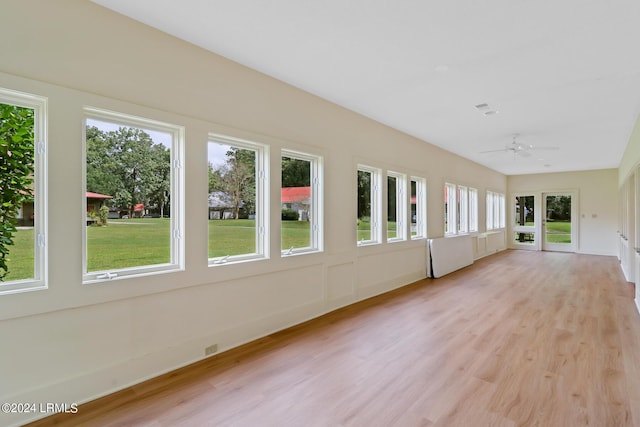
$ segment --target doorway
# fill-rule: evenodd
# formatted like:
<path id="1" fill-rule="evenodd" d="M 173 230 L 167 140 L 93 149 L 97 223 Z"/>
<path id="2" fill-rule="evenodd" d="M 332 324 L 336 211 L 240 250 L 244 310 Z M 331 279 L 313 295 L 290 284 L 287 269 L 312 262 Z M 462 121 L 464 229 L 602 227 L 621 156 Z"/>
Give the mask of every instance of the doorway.
<path id="1" fill-rule="evenodd" d="M 541 222 L 541 236 L 542 250 L 549 251 L 575 252 L 576 232 L 575 221 L 576 213 L 575 198 L 573 193 L 567 193 L 560 192 L 556 193 L 542 193 L 542 210 L 544 217 Z"/>

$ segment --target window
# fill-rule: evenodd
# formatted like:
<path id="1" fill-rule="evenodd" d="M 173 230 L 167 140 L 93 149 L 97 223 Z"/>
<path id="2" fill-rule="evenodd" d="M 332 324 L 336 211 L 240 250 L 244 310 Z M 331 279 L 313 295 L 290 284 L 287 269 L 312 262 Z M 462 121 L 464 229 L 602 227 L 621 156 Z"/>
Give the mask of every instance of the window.
<path id="1" fill-rule="evenodd" d="M 358 165 L 357 174 L 357 237 L 359 245 L 379 243 L 381 241 L 380 212 L 381 195 L 380 186 L 380 170 L 362 165 Z"/>
<path id="2" fill-rule="evenodd" d="M 1 218 L 2 226 L 12 233 L 12 243 L 7 246 L 8 251 L 4 259 L 7 268 L 6 275 L 0 282 L 0 293 L 11 293 L 46 287 L 46 157 L 47 137 L 46 130 L 47 98 L 0 88 L 0 163 L 2 170 L 0 185 L 2 189 L 2 206 L 0 210 L 0 218 L 7 212 L 10 217 L 16 217 L 15 223 Z M 3 275 L 6 270 L 0 270 Z"/>
<path id="3" fill-rule="evenodd" d="M 503 194 L 490 191 L 487 191 L 486 203 L 487 213 L 487 230 L 492 230 L 506 227 L 505 200 L 505 195 Z"/>
<path id="4" fill-rule="evenodd" d="M 183 178 L 182 157 L 184 128 L 143 118 L 91 108 L 85 108 L 85 191 L 82 196 L 84 208 L 83 228 L 85 237 L 84 282 L 100 281 L 135 275 L 184 269 L 183 217 Z"/>
<path id="5" fill-rule="evenodd" d="M 456 188 L 455 184 L 445 183 L 444 190 L 444 209 L 445 235 L 451 235 L 456 233 Z"/>
<path id="6" fill-rule="evenodd" d="M 210 135 L 208 146 L 208 256 L 210 265 L 217 265 L 232 262 L 264 258 L 268 256 L 266 233 L 268 218 L 267 190 L 268 186 L 267 159 L 267 147 L 253 142 L 217 135 Z"/>
<path id="7" fill-rule="evenodd" d="M 445 183 L 444 191 L 445 199 L 445 235 L 464 234 L 470 232 L 477 232 L 477 190 L 469 187 L 450 183 Z"/>
<path id="8" fill-rule="evenodd" d="M 406 194 L 405 183 L 406 179 L 405 175 L 394 172 L 387 172 L 387 241 L 400 241 L 406 239 L 406 233 L 405 229 L 406 219 Z"/>
<path id="9" fill-rule="evenodd" d="M 478 190 L 474 188 L 468 188 L 469 201 L 468 199 L 469 207 L 469 232 L 478 232 Z"/>
<path id="10" fill-rule="evenodd" d="M 458 233 L 468 233 L 468 191 L 467 187 L 458 185 L 457 188 L 457 229 Z"/>
<path id="11" fill-rule="evenodd" d="M 411 193 L 410 197 L 411 213 L 411 235 L 412 239 L 423 238 L 427 236 L 426 229 L 426 182 L 424 178 L 415 177 L 411 177 Z"/>
<path id="12" fill-rule="evenodd" d="M 282 210 L 281 217 L 281 247 L 283 255 L 290 255 L 318 251 L 322 251 L 322 219 L 321 196 L 322 192 L 321 157 L 285 150 L 283 150 L 281 160 L 281 206 Z"/>

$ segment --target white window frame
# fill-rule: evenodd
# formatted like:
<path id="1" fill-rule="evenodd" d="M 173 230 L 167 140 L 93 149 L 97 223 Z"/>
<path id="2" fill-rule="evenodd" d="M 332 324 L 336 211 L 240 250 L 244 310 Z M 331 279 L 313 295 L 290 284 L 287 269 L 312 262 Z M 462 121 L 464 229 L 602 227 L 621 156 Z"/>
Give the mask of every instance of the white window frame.
<path id="1" fill-rule="evenodd" d="M 324 248 L 324 243 L 323 239 L 324 231 L 324 225 L 323 192 L 324 185 L 323 174 L 323 159 L 321 156 L 285 149 L 281 149 L 281 158 L 286 157 L 310 162 L 311 203 L 310 214 L 310 246 L 302 248 L 281 248 L 281 255 L 286 256 L 322 252 Z"/>
<path id="2" fill-rule="evenodd" d="M 444 186 L 444 204 L 443 206 L 445 215 L 444 218 L 445 222 L 444 227 L 445 228 L 444 232 L 445 236 L 454 235 L 456 234 L 457 224 L 457 217 L 456 213 L 457 209 L 456 192 L 456 185 L 451 183 L 446 182 Z"/>
<path id="3" fill-rule="evenodd" d="M 478 232 L 478 190 L 475 188 L 469 187 L 468 191 L 469 201 L 469 232 Z"/>
<path id="4" fill-rule="evenodd" d="M 427 233 L 426 224 L 427 226 L 426 215 L 427 210 L 426 201 L 426 179 L 419 177 L 413 176 L 409 179 L 416 184 L 416 234 L 411 236 L 412 239 L 421 239 L 427 237 Z"/>
<path id="5" fill-rule="evenodd" d="M 251 253 L 208 258 L 208 266 L 218 266 L 249 261 L 261 260 L 269 258 L 269 152 L 269 146 L 261 143 L 214 133 L 210 133 L 208 137 L 208 143 L 217 143 L 230 146 L 235 148 L 251 150 L 255 152 L 255 169 L 256 194 L 255 231 L 256 235 L 255 242 L 255 251 Z"/>
<path id="6" fill-rule="evenodd" d="M 382 213 L 382 187 L 381 183 L 382 177 L 381 169 L 361 164 L 357 164 L 357 170 L 369 173 L 371 174 L 370 189 L 370 207 L 371 215 L 370 219 L 371 223 L 370 236 L 370 240 L 361 240 L 357 241 L 358 246 L 381 244 L 382 229 L 381 225 Z M 356 196 L 357 194 L 357 187 L 356 189 Z"/>
<path id="7" fill-rule="evenodd" d="M 115 280 L 147 275 L 184 270 L 185 245 L 184 240 L 184 225 L 185 209 L 184 196 L 185 190 L 184 181 L 185 169 L 183 164 L 185 131 L 184 127 L 150 119 L 118 112 L 92 107 L 85 107 L 83 123 L 83 151 L 82 155 L 83 173 L 82 213 L 83 255 L 83 284 L 100 283 Z M 126 127 L 135 127 L 145 130 L 153 130 L 171 134 L 172 140 L 170 151 L 171 173 L 170 192 L 171 196 L 170 253 L 170 262 L 162 264 L 139 266 L 99 271 L 87 271 L 87 230 L 84 222 L 86 210 L 86 128 L 88 119 L 93 119 Z"/>
<path id="8" fill-rule="evenodd" d="M 0 295 L 36 290 L 46 289 L 48 285 L 47 254 L 47 178 L 47 155 L 48 143 L 47 139 L 48 99 L 44 97 L 8 89 L 0 88 L 0 103 L 32 109 L 34 113 L 34 175 L 33 179 L 34 199 L 34 273 L 32 278 L 0 282 Z"/>
<path id="9" fill-rule="evenodd" d="M 457 198 L 457 234 L 463 234 L 468 233 L 468 217 L 469 219 L 468 210 L 468 188 L 465 186 L 458 185 L 456 194 Z"/>
<path id="10" fill-rule="evenodd" d="M 500 193 L 487 190 L 486 195 L 486 208 L 487 216 L 486 220 L 487 230 L 495 230 L 505 228 L 506 224 L 505 199 L 504 193 Z"/>
<path id="11" fill-rule="evenodd" d="M 387 171 L 387 189 L 388 187 L 388 180 L 390 177 L 396 180 L 395 186 L 396 196 L 396 201 L 395 205 L 396 213 L 396 237 L 390 238 L 386 237 L 387 242 L 397 242 L 406 240 L 407 226 L 406 227 L 407 209 L 406 207 L 408 202 L 406 187 L 406 175 L 398 172 L 391 171 Z M 385 220 L 388 228 L 388 211 L 386 212 Z M 388 210 L 388 202 L 384 205 Z M 387 230 L 387 235 L 388 237 L 388 229 Z"/>

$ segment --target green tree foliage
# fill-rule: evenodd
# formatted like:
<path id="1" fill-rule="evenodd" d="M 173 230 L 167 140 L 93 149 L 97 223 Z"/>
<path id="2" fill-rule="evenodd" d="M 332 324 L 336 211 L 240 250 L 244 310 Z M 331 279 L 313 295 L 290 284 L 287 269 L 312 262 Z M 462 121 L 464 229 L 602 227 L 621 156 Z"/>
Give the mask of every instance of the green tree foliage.
<path id="1" fill-rule="evenodd" d="M 13 235 L 16 230 L 15 221 L 19 210 L 23 202 L 33 201 L 32 186 L 34 167 L 34 113 L 32 109 L 4 104 L 0 104 L 0 281 L 8 274 L 7 256 L 13 243 Z"/>
<path id="2" fill-rule="evenodd" d="M 565 221 L 571 219 L 571 197 L 563 195 L 554 195 L 552 196 L 547 196 L 546 201 L 547 215 L 547 219 L 552 220 L 563 220 Z"/>
<path id="3" fill-rule="evenodd" d="M 162 144 L 154 143 L 150 135 L 141 129 L 122 127 L 114 131 L 104 131 L 94 126 L 87 126 L 87 143 L 86 167 L 87 175 L 87 190 L 113 196 L 111 203 L 115 206 L 126 209 L 131 218 L 137 204 L 157 207 L 163 215 L 164 210 L 170 206 L 170 150 Z"/>
<path id="4" fill-rule="evenodd" d="M 309 161 L 286 157 L 282 157 L 282 187 L 305 187 L 310 186 L 310 163 Z"/>
<path id="5" fill-rule="evenodd" d="M 240 207 L 243 207 L 248 214 L 255 213 L 255 152 L 251 150 L 232 148 L 226 153 L 227 159 L 220 172 L 222 180 L 223 191 L 231 197 L 233 205 L 233 214 L 235 219 L 239 219 Z"/>
<path id="6" fill-rule="evenodd" d="M 358 219 L 362 219 L 366 217 L 370 217 L 371 213 L 371 173 L 369 172 L 359 170 L 357 173 L 358 174 L 358 178 L 357 182 L 358 186 Z"/>

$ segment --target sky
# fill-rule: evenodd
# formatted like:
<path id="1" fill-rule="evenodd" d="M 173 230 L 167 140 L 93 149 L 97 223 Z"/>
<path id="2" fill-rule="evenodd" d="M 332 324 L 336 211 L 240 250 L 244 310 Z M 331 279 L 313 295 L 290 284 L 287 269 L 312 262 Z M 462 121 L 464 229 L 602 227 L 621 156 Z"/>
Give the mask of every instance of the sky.
<path id="1" fill-rule="evenodd" d="M 171 147 L 171 142 L 172 138 L 171 134 L 167 132 L 163 132 L 147 129 L 143 127 L 137 126 L 127 126 L 129 127 L 138 128 L 143 130 L 150 135 L 154 143 L 159 143 L 170 149 Z M 115 131 L 122 127 L 126 127 L 120 124 L 88 118 L 86 122 L 88 126 L 94 126 L 98 127 L 101 131 Z"/>
<path id="2" fill-rule="evenodd" d="M 222 165 L 226 159 L 226 153 L 231 147 L 227 145 L 214 142 L 208 142 L 208 162 L 211 163 L 214 167 Z M 162 132 L 148 129 L 138 126 L 132 126 L 143 130 L 150 135 L 154 143 L 160 143 L 169 149 L 171 146 L 171 134 L 167 132 Z M 123 126 L 123 125 L 91 118 L 87 118 L 87 126 L 95 126 L 104 131 L 114 131 Z"/>

